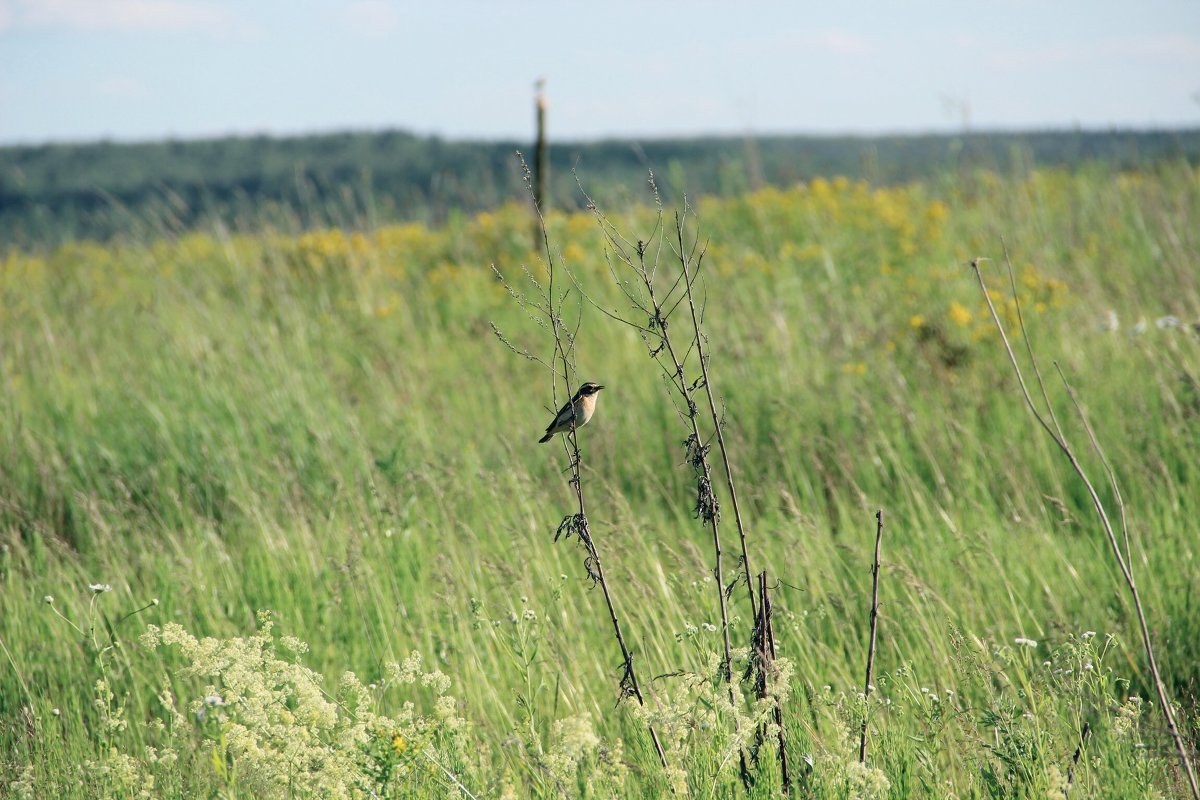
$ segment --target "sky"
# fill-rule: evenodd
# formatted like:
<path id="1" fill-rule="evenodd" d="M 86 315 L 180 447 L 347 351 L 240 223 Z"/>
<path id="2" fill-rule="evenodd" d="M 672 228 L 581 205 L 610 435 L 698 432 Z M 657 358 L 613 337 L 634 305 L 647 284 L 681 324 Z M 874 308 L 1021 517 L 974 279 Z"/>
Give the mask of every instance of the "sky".
<path id="1" fill-rule="evenodd" d="M 1040 128 L 1200 127 L 1200 0 L 1025 0 L 823 3 L 745 0 L 675 2 L 471 0 L 414 3 L 363 0 L 0 0 L 0 144 L 207 137 L 231 134 L 287 134 L 347 130 L 401 129 L 456 139 L 529 139 L 535 82 L 545 78 L 551 140 L 722 134 L 891 133 Z"/>

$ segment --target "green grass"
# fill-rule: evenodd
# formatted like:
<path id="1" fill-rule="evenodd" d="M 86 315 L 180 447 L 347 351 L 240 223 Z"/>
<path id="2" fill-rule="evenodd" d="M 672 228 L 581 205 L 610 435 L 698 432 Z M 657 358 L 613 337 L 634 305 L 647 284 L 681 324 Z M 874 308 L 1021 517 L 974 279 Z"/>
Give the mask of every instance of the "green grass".
<path id="1" fill-rule="evenodd" d="M 39 257 L 12 252 L 0 265 L 0 641 L 0 787 L 14 796 L 330 796 L 363 784 L 366 767 L 394 796 L 478 796 L 658 796 L 685 784 L 695 796 L 740 796 L 733 720 L 714 673 L 720 643 L 709 538 L 696 519 L 681 443 L 687 435 L 638 336 L 588 308 L 577 342 L 580 376 L 606 384 L 595 421 L 580 433 L 591 523 L 651 707 L 679 774 L 663 774 L 633 705 L 616 701 L 620 659 L 599 591 L 589 587 L 577 542 L 553 542 L 553 530 L 573 506 L 560 445 L 535 445 L 553 405 L 546 373 L 503 348 L 488 328 L 493 320 L 515 344 L 548 354 L 548 342 L 492 277 L 491 262 L 519 285 L 521 263 L 540 275 L 527 213 L 514 206 L 434 230 L 412 227 L 228 237 L 219 232 L 109 246 L 71 245 Z M 1070 797 L 1159 797 L 1184 793 L 1148 682 L 1132 612 L 1085 492 L 1027 414 L 965 261 L 985 255 L 990 284 L 1005 287 L 1001 235 L 1011 249 L 1036 350 L 1069 373 L 1116 468 L 1135 534 L 1133 558 L 1166 681 L 1194 741 L 1200 668 L 1200 569 L 1195 524 L 1200 510 L 1200 336 L 1187 327 L 1157 328 L 1160 316 L 1200 322 L 1200 172 L 1169 163 L 1141 174 L 1042 172 L 1019 178 L 977 172 L 892 190 L 839 182 L 698 203 L 701 233 L 708 241 L 706 328 L 755 563 L 773 578 L 778 645 L 792 672 L 783 712 L 798 797 L 1059 797 L 1085 722 L 1090 726 Z M 618 307 L 595 222 L 583 215 L 549 219 L 552 247 L 599 303 Z M 886 509 L 877 692 L 861 702 L 875 508 Z M 148 624 L 221 639 L 200 656 L 179 645 L 142 646 Z M 439 706 L 440 686 L 387 670 L 415 650 L 452 682 Z M 654 214 L 640 208 L 607 210 L 630 239 L 649 238 Z M 734 645 L 748 646 L 750 622 L 744 592 L 731 594 Z M 323 677 L 328 696 L 353 696 L 328 719 L 300 662 Z M 268 608 L 276 630 L 308 643 L 301 656 L 257 629 Z M 857 771 L 857 729 L 864 712 L 873 724 L 867 771 Z M 753 796 L 775 796 L 779 777 L 766 750 Z M 202 698 L 236 689 L 245 702 L 205 707 Z M 1122 322 L 1116 333 L 1098 330 L 1109 308 Z M 165 686 L 177 696 L 178 717 L 158 699 Z M 1058 413 L 1070 417 L 1066 394 L 1051 386 Z M 726 554 L 737 549 L 725 519 Z"/>

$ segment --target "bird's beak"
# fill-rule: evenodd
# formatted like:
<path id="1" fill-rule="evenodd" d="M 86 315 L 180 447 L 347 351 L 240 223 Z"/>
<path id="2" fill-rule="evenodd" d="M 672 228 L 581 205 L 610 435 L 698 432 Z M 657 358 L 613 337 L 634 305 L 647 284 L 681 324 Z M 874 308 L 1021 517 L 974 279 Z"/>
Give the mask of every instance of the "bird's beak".
<path id="1" fill-rule="evenodd" d="M 597 387 L 597 391 L 601 390 L 605 388 L 606 387 L 602 385 L 598 385 Z"/>

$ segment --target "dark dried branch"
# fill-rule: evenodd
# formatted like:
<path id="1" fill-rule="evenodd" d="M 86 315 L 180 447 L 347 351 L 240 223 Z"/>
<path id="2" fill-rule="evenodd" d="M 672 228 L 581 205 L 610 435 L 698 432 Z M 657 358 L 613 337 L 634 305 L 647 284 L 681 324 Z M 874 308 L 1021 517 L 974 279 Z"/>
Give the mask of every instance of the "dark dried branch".
<path id="1" fill-rule="evenodd" d="M 864 701 L 863 718 L 860 736 L 859 762 L 865 765 L 866 758 L 869 715 L 869 697 L 873 688 L 872 683 L 873 668 L 876 649 L 879 597 L 879 580 L 881 545 L 884 531 L 883 512 L 880 508 L 876 513 L 877 527 L 872 572 L 873 579 L 870 618 L 869 638 L 864 685 Z"/>
<path id="2" fill-rule="evenodd" d="M 646 704 L 633 665 L 633 655 L 627 643 L 604 570 L 602 560 L 591 532 L 586 509 L 584 487 L 581 474 L 582 460 L 578 440 L 578 432 L 573 426 L 561 439 L 568 457 L 570 477 L 569 482 L 577 501 L 577 511 L 562 518 L 555 531 L 555 540 L 576 536 L 586 553 L 583 566 L 590 581 L 601 588 L 614 634 L 620 649 L 623 667 L 619 683 L 621 697 L 634 697 L 640 705 Z M 575 344 L 582 325 L 585 296 L 581 293 L 575 325 L 571 329 L 562 318 L 562 311 L 570 295 L 570 287 L 558 297 L 555 287 L 557 269 L 544 217 L 533 190 L 528 166 L 518 152 L 527 187 L 530 192 L 548 268 L 548 283 L 544 290 L 534 276 L 526 269 L 526 275 L 546 304 L 544 311 L 553 337 L 553 354 L 549 361 L 552 375 L 551 385 L 554 409 L 558 407 L 558 380 L 567 398 L 572 395 L 573 379 L 576 373 Z M 648 723 L 647 728 L 660 762 L 664 768 L 668 765 L 666 755 L 654 726 Z M 513 293 L 510 287 L 510 293 L 521 303 L 520 293 Z"/>

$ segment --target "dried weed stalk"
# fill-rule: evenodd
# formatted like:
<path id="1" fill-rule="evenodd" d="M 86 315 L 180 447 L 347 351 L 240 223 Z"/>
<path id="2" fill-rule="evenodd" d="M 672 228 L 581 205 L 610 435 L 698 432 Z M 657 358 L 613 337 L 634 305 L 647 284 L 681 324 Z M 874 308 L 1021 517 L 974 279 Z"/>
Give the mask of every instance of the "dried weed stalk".
<path id="1" fill-rule="evenodd" d="M 534 323 L 549 332 L 553 347 L 547 359 L 517 347 L 492 323 L 492 329 L 499 340 L 517 355 L 539 364 L 550 372 L 554 410 L 559 407 L 559 389 L 570 399 L 576 379 L 576 341 L 582 318 L 582 299 L 574 328 L 565 324 L 564 313 L 571 289 L 562 287 L 544 218 L 533 191 L 529 168 L 518 151 L 520 161 L 535 210 L 548 272 L 547 282 L 544 287 L 527 268 L 524 275 L 532 287 L 532 293 L 526 294 L 513 287 L 493 265 L 493 270 L 508 292 Z M 645 701 L 635 669 L 633 654 L 628 645 L 587 515 L 584 488 L 581 477 L 582 458 L 576 429 L 572 427 L 562 439 L 564 450 L 569 460 L 570 482 L 577 502 L 577 511 L 564 516 L 556 528 L 554 539 L 576 537 L 585 550 L 585 569 L 590 580 L 601 588 L 610 620 L 622 657 L 622 673 L 619 683 L 622 698 L 633 697 L 643 707 Z M 666 755 L 654 726 L 648 724 L 648 731 L 661 764 L 667 768 Z"/>
<path id="2" fill-rule="evenodd" d="M 687 237 L 688 205 L 676 216 L 671 231 L 665 230 L 663 208 L 651 175 L 649 181 L 658 205 L 658 222 L 648 241 L 629 242 L 606 216 L 587 198 L 607 241 L 606 256 L 613 281 L 628 301 L 636 317 L 592 303 L 607 316 L 637 330 L 668 384 L 671 401 L 689 431 L 683 445 L 686 463 L 694 470 L 696 484 L 695 515 L 711 532 L 723 651 L 721 676 L 728 685 L 731 703 L 740 702 L 731 671 L 732 654 L 728 600 L 738 582 L 745 582 L 753 620 L 758 618 L 759 605 L 750 576 L 745 532 L 739 508 L 729 458 L 726 451 L 709 370 L 703 327 L 703 302 L 698 302 L 696 290 L 706 253 L 697 237 Z M 720 449 L 741 543 L 740 571 L 732 581 L 726 581 L 724 553 L 720 533 L 721 506 L 714 489 L 714 476 L 710 456 L 714 437 Z M 701 396 L 705 399 L 712 430 L 706 436 L 704 415 L 700 405 Z M 742 780 L 747 786 L 751 783 L 744 750 L 741 759 Z M 689 313 L 677 330 L 673 313 L 685 306 Z M 688 374 L 688 361 L 698 362 Z"/>
<path id="3" fill-rule="evenodd" d="M 1005 243 L 1004 255 L 1019 328 L 1045 409 L 1040 411 L 1031 394 L 981 273 L 980 258 L 973 259 L 971 266 L 1015 373 L 1027 406 L 1042 429 L 1064 455 L 1087 490 L 1133 603 L 1147 660 L 1160 708 L 1174 743 L 1194 800 L 1200 800 L 1200 791 L 1187 746 L 1178 728 L 1172 704 L 1161 676 L 1141 598 L 1133 574 L 1129 531 L 1124 504 L 1114 472 L 1074 391 L 1057 361 L 1053 363 L 1092 447 L 1101 461 L 1118 508 L 1124 549 L 1119 541 L 1107 511 L 1097 491 L 1070 444 L 1054 411 L 1035 356 L 1021 310 L 1013 267 Z"/>
<path id="4" fill-rule="evenodd" d="M 769 695 L 769 677 L 775 673 L 777 655 L 772 620 L 772 604 L 769 596 L 767 574 L 765 570 L 757 576 L 758 585 L 759 611 L 752 639 L 752 657 L 757 663 L 753 670 L 755 677 L 755 693 L 761 700 Z M 780 705 L 776 701 L 773 711 L 777 742 L 777 754 L 781 771 L 781 792 L 786 797 L 791 797 L 792 783 L 786 747 L 786 738 Z M 765 738 L 765 726 L 760 726 L 755 738 L 754 761 L 757 766 L 761 746 Z"/>
<path id="5" fill-rule="evenodd" d="M 864 684 L 864 704 L 869 703 L 869 696 L 872 689 L 872 680 L 877 637 L 877 631 L 879 600 L 879 580 L 881 547 L 884 529 L 883 520 L 883 509 L 878 509 L 876 515 L 877 527 L 872 570 L 873 577 L 868 646 Z M 859 762 L 865 765 L 867 748 L 868 719 L 868 705 L 864 709 L 864 715 L 860 735 Z"/>

